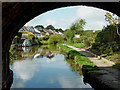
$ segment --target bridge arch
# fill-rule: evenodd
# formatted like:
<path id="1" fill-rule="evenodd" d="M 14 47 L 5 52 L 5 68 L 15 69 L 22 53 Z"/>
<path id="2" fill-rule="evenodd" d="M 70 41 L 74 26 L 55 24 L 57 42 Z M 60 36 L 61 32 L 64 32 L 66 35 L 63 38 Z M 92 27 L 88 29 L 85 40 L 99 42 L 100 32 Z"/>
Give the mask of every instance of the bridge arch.
<path id="1" fill-rule="evenodd" d="M 118 10 L 119 3 L 104 3 L 106 2 L 101 3 L 89 2 L 90 3 L 84 2 L 48 2 L 50 3 L 42 2 L 28 2 L 30 3 L 24 2 L 5 2 L 3 3 L 2 4 L 2 88 L 9 88 L 12 82 L 13 78 L 12 79 L 13 75 L 12 72 L 9 68 L 9 51 L 11 43 L 14 37 L 22 26 L 32 19 L 38 15 L 39 15 L 47 11 L 58 8 L 70 6 L 82 5 L 91 6 L 102 9 L 112 12 L 119 16 L 120 16 L 119 9 Z"/>

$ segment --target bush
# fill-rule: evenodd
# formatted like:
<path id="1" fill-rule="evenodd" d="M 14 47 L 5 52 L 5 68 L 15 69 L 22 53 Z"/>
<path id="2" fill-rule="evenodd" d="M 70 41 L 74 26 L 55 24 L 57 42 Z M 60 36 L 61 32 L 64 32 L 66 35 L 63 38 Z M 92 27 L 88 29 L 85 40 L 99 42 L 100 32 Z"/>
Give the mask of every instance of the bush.
<path id="1" fill-rule="evenodd" d="M 45 40 L 41 41 L 40 40 L 41 44 L 46 45 L 48 45 L 48 41 L 43 41 Z"/>
<path id="2" fill-rule="evenodd" d="M 110 49 L 106 49 L 104 52 L 105 54 L 109 55 L 113 54 L 113 51 L 111 47 Z"/>
<path id="3" fill-rule="evenodd" d="M 49 36 L 46 36 L 42 38 L 42 40 L 46 40 L 46 42 L 49 38 Z"/>
<path id="4" fill-rule="evenodd" d="M 73 38 L 74 43 L 81 43 L 81 39 L 79 38 Z"/>
<path id="5" fill-rule="evenodd" d="M 63 43 L 64 41 L 63 37 L 59 34 L 54 34 L 52 35 L 51 35 L 48 41 L 49 44 L 52 44 Z"/>

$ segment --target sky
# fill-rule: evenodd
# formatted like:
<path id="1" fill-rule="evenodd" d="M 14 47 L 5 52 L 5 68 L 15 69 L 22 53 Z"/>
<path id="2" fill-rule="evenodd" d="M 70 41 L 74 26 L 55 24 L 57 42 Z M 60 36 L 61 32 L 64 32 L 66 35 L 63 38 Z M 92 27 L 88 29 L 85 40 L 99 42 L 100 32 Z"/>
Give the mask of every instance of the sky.
<path id="1" fill-rule="evenodd" d="M 107 11 L 102 9 L 86 6 L 70 6 L 68 7 L 60 8 L 49 11 L 46 12 L 40 15 L 39 15 L 31 20 L 24 25 L 26 26 L 30 26 L 43 25 L 45 27 L 49 25 L 53 25 L 56 28 L 62 28 L 64 30 L 70 28 L 70 27 L 72 24 L 73 23 L 77 20 L 80 19 L 85 19 L 86 23 L 85 27 L 84 25 L 84 30 L 102 30 L 103 26 L 106 26 L 107 24 L 107 22 L 105 20 L 105 13 L 109 11 Z"/>

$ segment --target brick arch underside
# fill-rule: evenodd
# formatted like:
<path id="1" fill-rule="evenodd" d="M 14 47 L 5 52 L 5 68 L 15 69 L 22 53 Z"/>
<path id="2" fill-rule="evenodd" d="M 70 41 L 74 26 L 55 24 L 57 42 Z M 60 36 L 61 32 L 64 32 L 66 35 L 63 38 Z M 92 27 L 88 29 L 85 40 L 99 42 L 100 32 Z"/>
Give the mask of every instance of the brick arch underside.
<path id="1" fill-rule="evenodd" d="M 18 3 L 12 2 L 8 2 L 10 3 L 4 2 L 6 3 L 2 3 L 2 88 L 10 88 L 13 78 L 13 74 L 11 70 L 9 68 L 9 51 L 11 43 L 14 37 L 22 26 L 35 17 L 47 11 L 52 10 L 58 8 L 70 6 L 75 6 L 80 5 L 91 6 L 102 9 L 112 12 L 120 16 L 119 10 L 118 7 L 119 3 L 104 3 L 106 2 L 100 3 L 96 3 L 88 2 L 90 3 L 84 2 L 53 2 L 55 3 L 51 2 L 47 3 L 43 2 L 38 3 L 33 2 L 29 3 L 25 2 L 24 3 L 16 2 Z"/>

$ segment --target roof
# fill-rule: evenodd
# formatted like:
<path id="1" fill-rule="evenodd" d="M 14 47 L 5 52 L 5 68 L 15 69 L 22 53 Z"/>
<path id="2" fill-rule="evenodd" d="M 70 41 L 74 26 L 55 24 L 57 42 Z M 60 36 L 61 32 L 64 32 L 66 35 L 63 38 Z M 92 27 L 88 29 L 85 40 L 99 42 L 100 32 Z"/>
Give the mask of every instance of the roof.
<path id="1" fill-rule="evenodd" d="M 46 29 L 44 29 L 44 31 L 50 33 L 48 34 L 52 34 L 54 33 L 50 30 Z"/>
<path id="2" fill-rule="evenodd" d="M 32 26 L 24 26 L 24 28 L 27 28 L 25 29 L 29 30 L 34 27 Z"/>
<path id="3" fill-rule="evenodd" d="M 35 28 L 34 27 L 35 32 L 40 33 L 42 33 L 40 31 Z"/>

